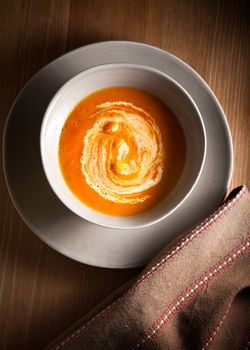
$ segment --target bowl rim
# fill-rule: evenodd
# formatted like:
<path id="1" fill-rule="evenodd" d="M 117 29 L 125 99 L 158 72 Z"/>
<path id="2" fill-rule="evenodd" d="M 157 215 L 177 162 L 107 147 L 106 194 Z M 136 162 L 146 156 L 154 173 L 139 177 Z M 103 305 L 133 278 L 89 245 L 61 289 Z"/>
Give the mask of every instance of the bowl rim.
<path id="1" fill-rule="evenodd" d="M 78 73 L 61 86 L 51 99 L 44 113 L 40 129 L 40 151 L 42 166 L 49 185 L 57 197 L 69 210 L 83 219 L 99 226 L 123 230 L 147 227 L 157 223 L 161 221 L 169 216 L 182 205 L 192 192 L 200 178 L 205 162 L 207 151 L 207 139 L 205 126 L 200 112 L 196 104 L 191 96 L 184 87 L 173 78 L 167 74 L 162 72 L 157 69 L 150 66 L 124 62 L 126 63 L 105 63 L 89 68 Z M 149 219 L 146 223 L 130 224 L 125 225 L 119 224 L 111 224 L 101 223 L 92 219 L 81 213 L 70 205 L 70 199 L 66 203 L 65 199 L 54 185 L 52 178 L 47 170 L 46 159 L 44 148 L 44 143 L 46 130 L 53 108 L 56 104 L 60 96 L 78 80 L 83 76 L 96 72 L 96 71 L 105 69 L 106 68 L 134 68 L 149 71 L 165 78 L 178 88 L 187 98 L 194 108 L 202 129 L 203 149 L 202 159 L 195 179 L 183 196 L 181 200 L 164 214 L 156 218 Z M 80 202 L 82 206 L 87 208 L 95 213 L 101 214 L 104 217 L 111 218 L 120 217 L 126 220 L 126 217 L 106 214 L 94 209 L 78 199 L 64 180 L 65 183 L 68 188 L 70 193 Z M 82 97 L 80 101 L 89 95 L 87 95 Z M 140 215 L 140 213 L 135 215 Z"/>

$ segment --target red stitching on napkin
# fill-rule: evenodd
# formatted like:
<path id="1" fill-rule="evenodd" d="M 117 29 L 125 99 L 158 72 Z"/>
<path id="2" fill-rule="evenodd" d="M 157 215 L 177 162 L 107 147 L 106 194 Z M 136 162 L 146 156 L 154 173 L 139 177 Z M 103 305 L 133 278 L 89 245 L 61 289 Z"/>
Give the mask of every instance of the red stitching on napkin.
<path id="1" fill-rule="evenodd" d="M 209 333 L 207 337 L 206 336 L 203 342 L 202 349 L 200 350 L 207 350 L 209 348 L 213 341 L 215 337 L 218 333 L 220 328 L 223 323 L 225 318 L 229 311 L 231 307 L 231 302 L 223 315 L 220 319 L 216 326 L 212 328 L 212 329 Z"/>
<path id="2" fill-rule="evenodd" d="M 154 265 L 150 270 L 140 277 L 140 278 L 123 296 L 119 298 L 103 310 L 84 325 L 80 328 L 74 332 L 64 340 L 56 346 L 55 350 L 60 350 L 64 348 L 68 345 L 75 339 L 79 337 L 84 330 L 88 329 L 95 324 L 96 321 L 100 321 L 106 314 L 114 310 L 116 306 L 122 303 L 129 298 L 130 295 L 138 289 L 140 285 L 147 281 L 149 279 L 160 269 L 164 267 L 173 260 L 176 256 L 193 242 L 196 238 L 200 237 L 202 233 L 206 232 L 214 223 L 221 219 L 222 215 L 228 213 L 232 207 L 236 205 L 248 189 L 244 185 L 239 193 L 232 199 L 227 201 L 205 220 L 190 231 L 190 233 L 179 241 L 176 245 L 173 246 L 171 250 Z"/>
<path id="3" fill-rule="evenodd" d="M 133 350 L 137 349 L 144 345 L 147 341 L 152 340 L 160 334 L 166 325 L 176 313 L 182 309 L 187 305 L 188 301 L 194 297 L 200 291 L 212 280 L 214 279 L 235 262 L 246 254 L 246 251 L 250 251 L 250 237 L 246 238 L 242 243 L 227 254 L 224 258 L 219 260 L 216 264 L 202 275 L 193 283 L 187 288 L 176 298 L 173 301 L 161 314 L 160 318 L 151 325 L 145 332 L 145 336 L 140 339 L 135 346 Z"/>

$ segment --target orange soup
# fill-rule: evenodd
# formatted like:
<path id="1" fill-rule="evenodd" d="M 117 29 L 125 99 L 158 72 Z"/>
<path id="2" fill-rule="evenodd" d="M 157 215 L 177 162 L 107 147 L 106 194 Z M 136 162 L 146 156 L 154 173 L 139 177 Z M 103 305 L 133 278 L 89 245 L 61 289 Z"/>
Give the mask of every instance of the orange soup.
<path id="1" fill-rule="evenodd" d="M 73 110 L 68 117 L 61 132 L 59 147 L 59 158 L 62 173 L 69 188 L 82 202 L 94 209 L 106 214 L 127 216 L 137 214 L 153 207 L 169 194 L 176 184 L 183 170 L 186 150 L 184 134 L 180 125 L 172 111 L 159 99 L 147 92 L 136 88 L 126 87 L 110 87 L 96 92 L 83 99 Z"/>

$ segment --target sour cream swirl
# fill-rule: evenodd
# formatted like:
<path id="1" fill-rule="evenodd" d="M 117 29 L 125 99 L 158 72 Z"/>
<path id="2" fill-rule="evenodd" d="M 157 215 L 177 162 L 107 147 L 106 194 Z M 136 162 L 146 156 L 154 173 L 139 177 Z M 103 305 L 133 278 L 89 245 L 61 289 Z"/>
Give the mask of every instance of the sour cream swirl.
<path id="1" fill-rule="evenodd" d="M 144 110 L 130 103 L 119 101 L 117 102 L 109 102 L 103 103 L 97 106 L 97 111 L 91 117 L 96 119 L 93 125 L 85 135 L 83 149 L 81 159 L 81 170 L 89 186 L 105 199 L 118 203 L 128 203 L 132 204 L 142 202 L 150 196 L 144 192 L 156 185 L 161 181 L 163 170 L 164 150 L 160 131 L 153 118 Z"/>

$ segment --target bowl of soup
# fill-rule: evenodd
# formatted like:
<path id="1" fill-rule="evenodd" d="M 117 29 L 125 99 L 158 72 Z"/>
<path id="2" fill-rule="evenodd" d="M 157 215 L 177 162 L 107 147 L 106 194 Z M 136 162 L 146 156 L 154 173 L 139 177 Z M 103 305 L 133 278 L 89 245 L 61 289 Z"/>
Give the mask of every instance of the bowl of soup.
<path id="1" fill-rule="evenodd" d="M 60 200 L 72 211 L 84 219 L 96 224 L 112 228 L 127 229 L 152 225 L 167 217 L 181 205 L 190 194 L 197 182 L 202 170 L 206 154 L 206 135 L 201 115 L 190 95 L 171 77 L 150 67 L 140 65 L 116 63 L 98 66 L 82 72 L 64 84 L 51 101 L 45 113 L 41 128 L 40 140 L 41 156 L 44 170 L 50 185 Z"/>

